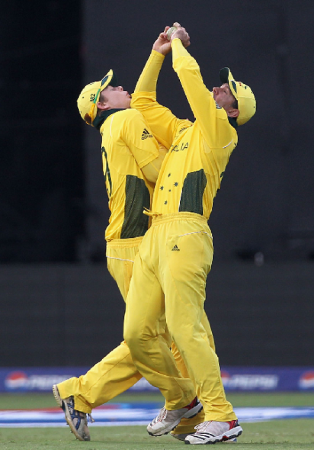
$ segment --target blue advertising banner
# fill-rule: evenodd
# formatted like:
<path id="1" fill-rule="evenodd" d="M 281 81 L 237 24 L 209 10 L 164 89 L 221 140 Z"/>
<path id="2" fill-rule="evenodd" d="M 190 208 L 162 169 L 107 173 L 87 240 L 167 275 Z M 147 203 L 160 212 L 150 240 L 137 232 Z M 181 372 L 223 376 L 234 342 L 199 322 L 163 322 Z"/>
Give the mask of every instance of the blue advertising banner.
<path id="1" fill-rule="evenodd" d="M 231 391 L 303 391 L 314 390 L 314 367 L 248 367 L 224 367 L 221 371 L 221 375 L 226 392 Z"/>
<path id="2" fill-rule="evenodd" d="M 314 367 L 223 367 L 221 371 L 222 379 L 226 392 L 233 392 L 237 391 L 241 392 L 274 391 L 314 391 Z M 78 377 L 85 374 L 89 369 L 88 367 L 59 367 L 53 368 L 34 367 L 30 368 L 0 368 L 0 392 L 51 392 L 52 385 L 72 377 Z M 152 391 L 157 389 L 150 385 L 145 379 L 141 379 L 129 390 L 139 392 Z"/>

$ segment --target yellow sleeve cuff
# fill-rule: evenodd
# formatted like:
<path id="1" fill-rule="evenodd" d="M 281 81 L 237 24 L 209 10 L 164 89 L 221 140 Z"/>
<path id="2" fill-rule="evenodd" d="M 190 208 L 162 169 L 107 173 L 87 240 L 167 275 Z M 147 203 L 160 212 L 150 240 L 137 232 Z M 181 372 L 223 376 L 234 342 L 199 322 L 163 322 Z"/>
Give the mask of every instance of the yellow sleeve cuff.
<path id="1" fill-rule="evenodd" d="M 177 58 L 181 57 L 190 56 L 190 55 L 186 49 L 183 45 L 181 40 L 178 38 L 176 38 L 172 40 L 171 44 L 173 61 Z"/>

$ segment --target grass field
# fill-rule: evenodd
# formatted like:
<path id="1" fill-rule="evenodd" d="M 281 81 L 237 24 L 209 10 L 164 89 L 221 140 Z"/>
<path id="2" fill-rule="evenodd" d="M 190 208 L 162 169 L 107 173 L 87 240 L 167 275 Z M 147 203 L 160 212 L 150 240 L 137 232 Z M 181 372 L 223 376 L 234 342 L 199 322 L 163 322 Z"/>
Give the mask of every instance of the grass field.
<path id="1" fill-rule="evenodd" d="M 184 443 L 176 440 L 169 436 L 155 438 L 148 436 L 144 426 L 103 427 L 91 427 L 92 442 L 77 442 L 67 428 L 0 428 L 0 450 L 37 450 L 41 449 L 50 450 L 62 449 L 108 450 L 178 450 L 185 447 Z M 267 422 L 251 423 L 242 424 L 244 431 L 237 444 L 216 444 L 219 448 L 223 448 L 227 445 L 236 445 L 235 449 L 242 449 L 249 450 L 253 449 L 270 450 L 276 449 L 293 450 L 314 449 L 314 419 L 296 419 L 294 420 L 276 420 Z M 314 406 L 314 393 L 278 393 L 266 394 L 228 394 L 228 398 L 235 407 L 256 406 Z M 22 395 L 2 394 L 0 398 L 0 409 L 23 409 L 56 407 L 52 394 L 30 394 Z M 116 398 L 114 402 L 162 402 L 162 397 L 157 394 L 141 394 L 133 393 L 122 395 Z"/>

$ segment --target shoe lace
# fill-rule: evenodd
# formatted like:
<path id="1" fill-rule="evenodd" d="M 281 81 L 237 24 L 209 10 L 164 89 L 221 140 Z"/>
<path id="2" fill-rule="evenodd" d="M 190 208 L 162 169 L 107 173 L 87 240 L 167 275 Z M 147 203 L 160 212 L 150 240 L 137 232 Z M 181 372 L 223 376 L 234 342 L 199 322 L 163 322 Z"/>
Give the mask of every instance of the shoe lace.
<path id="1" fill-rule="evenodd" d="M 166 411 L 165 407 L 162 407 L 160 411 L 159 412 L 158 416 L 153 420 L 153 424 L 154 423 L 164 420 L 167 415 L 167 409 Z"/>
<path id="2" fill-rule="evenodd" d="M 67 402 L 70 414 L 71 414 L 71 416 L 79 415 L 79 416 L 84 418 L 85 417 L 87 418 L 87 422 L 94 423 L 95 421 L 91 414 L 87 414 L 77 410 L 74 407 L 74 398 L 72 397 L 71 396 Z"/>
<path id="3" fill-rule="evenodd" d="M 196 432 L 200 432 L 205 431 L 209 423 L 211 423 L 211 421 L 206 421 L 200 424 L 195 426 L 195 429 L 198 431 Z"/>

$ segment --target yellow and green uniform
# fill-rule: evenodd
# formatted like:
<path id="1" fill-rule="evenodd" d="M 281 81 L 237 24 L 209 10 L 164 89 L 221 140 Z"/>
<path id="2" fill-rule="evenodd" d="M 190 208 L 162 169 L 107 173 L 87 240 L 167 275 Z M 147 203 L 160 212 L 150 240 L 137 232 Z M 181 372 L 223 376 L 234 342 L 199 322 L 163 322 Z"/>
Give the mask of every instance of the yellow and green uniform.
<path id="1" fill-rule="evenodd" d="M 101 145 L 104 175 L 111 214 L 105 236 L 107 243 L 106 251 L 108 270 L 116 281 L 123 298 L 126 301 L 135 258 L 143 237 L 149 226 L 149 217 L 143 214 L 143 208 L 150 208 L 153 185 L 145 179 L 141 169 L 159 156 L 159 145 L 144 121 L 141 113 L 133 109 L 125 110 L 109 110 L 94 122 L 102 135 L 102 141 Z M 63 399 L 74 395 L 75 409 L 89 414 L 93 408 L 107 402 L 132 386 L 142 377 L 133 363 L 128 346 L 123 341 L 121 344 L 83 375 L 78 378 L 74 377 L 58 384 L 59 393 Z M 171 389 L 173 394 L 173 401 L 183 406 L 191 402 L 195 395 L 194 385 L 189 378 L 183 378 L 177 367 L 165 385 L 165 389 Z M 159 332 L 168 343 L 167 353 L 171 344 L 168 333 L 165 328 L 164 316 L 159 319 L 158 328 Z M 207 320 L 205 315 L 202 320 Z"/>
<path id="2" fill-rule="evenodd" d="M 110 110 L 106 112 L 108 116 L 100 127 L 100 132 L 102 136 L 102 142 L 101 146 L 104 175 L 109 202 L 109 209 L 111 213 L 105 235 L 106 242 L 115 239 L 126 239 L 143 236 L 148 229 L 149 221 L 143 214 L 143 208 L 149 208 L 152 193 L 154 186 L 144 179 L 141 169 L 159 156 L 159 146 L 146 125 L 141 114 L 133 108 L 124 110 Z"/>
<path id="3" fill-rule="evenodd" d="M 149 213 L 153 218 L 152 225 L 144 237 L 135 262 L 128 296 L 124 328 L 124 337 L 130 348 L 134 363 L 149 382 L 159 387 L 172 373 L 175 362 L 172 354 L 165 355 L 165 345 L 158 333 L 157 321 L 164 313 L 171 337 L 183 359 L 189 375 L 195 384 L 197 394 L 204 407 L 206 420 L 229 421 L 236 418 L 231 405 L 226 399 L 221 379 L 218 359 L 201 319 L 204 313 L 206 279 L 211 267 L 213 256 L 212 235 L 207 222 L 229 158 L 238 141 L 236 129 L 230 122 L 225 111 L 217 107 L 211 92 L 204 85 L 197 62 L 193 59 L 178 38 L 172 41 L 173 66 L 179 78 L 196 120 L 194 123 L 176 118 L 171 112 L 156 101 L 156 84 L 164 57 L 157 52 L 152 51 L 132 97 L 132 106 L 141 112 L 157 140 L 170 149 L 160 170 L 153 197 L 152 207 Z M 170 396 L 166 393 L 166 406 L 173 410 Z"/>

